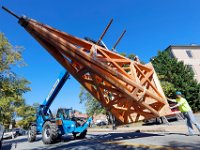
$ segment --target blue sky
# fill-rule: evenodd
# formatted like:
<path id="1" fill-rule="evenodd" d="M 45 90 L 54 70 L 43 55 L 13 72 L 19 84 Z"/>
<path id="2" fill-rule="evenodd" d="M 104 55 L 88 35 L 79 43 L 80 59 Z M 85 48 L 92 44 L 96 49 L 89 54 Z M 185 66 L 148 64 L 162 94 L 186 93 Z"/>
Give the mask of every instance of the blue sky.
<path id="1" fill-rule="evenodd" d="M 125 35 L 117 47 L 117 51 L 129 54 L 133 53 L 139 56 L 143 61 L 148 62 L 151 57 L 156 55 L 158 50 L 162 50 L 171 45 L 177 45 L 200 44 L 200 0 L 122 0 L 103 0 L 99 1 L 95 0 L 75 0 L 71 1 L 61 0 L 15 0 L 0 0 L 0 5 L 4 5 L 19 15 L 25 15 L 38 21 L 49 25 L 63 31 L 82 38 L 87 36 L 97 40 L 112 17 L 114 21 L 103 40 L 110 49 L 125 28 L 127 31 Z M 0 32 L 3 32 L 12 45 L 16 45 L 23 46 L 25 49 L 23 56 L 27 66 L 23 68 L 14 68 L 14 70 L 18 75 L 26 78 L 31 82 L 30 86 L 32 90 L 24 95 L 28 104 L 32 104 L 36 102 L 42 103 L 43 101 L 50 91 L 59 74 L 63 69 L 45 49 L 43 48 L 18 24 L 16 19 L 5 12 L 1 8 L 0 13 Z M 79 103 L 80 84 L 71 77 L 64 86 L 51 107 L 53 111 L 60 107 L 72 107 L 81 111 L 85 111 L 84 105 Z"/>

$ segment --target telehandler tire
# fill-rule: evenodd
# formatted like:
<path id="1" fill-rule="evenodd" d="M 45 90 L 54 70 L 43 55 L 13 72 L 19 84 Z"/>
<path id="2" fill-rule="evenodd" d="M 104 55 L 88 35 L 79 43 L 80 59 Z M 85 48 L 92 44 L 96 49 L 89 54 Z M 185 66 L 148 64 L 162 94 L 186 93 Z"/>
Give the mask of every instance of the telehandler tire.
<path id="1" fill-rule="evenodd" d="M 56 124 L 57 123 L 55 123 L 48 121 L 43 125 L 42 134 L 42 140 L 44 144 L 50 144 L 54 143 L 58 140 L 59 136 L 59 132 L 58 132 L 59 130 Z"/>
<path id="2" fill-rule="evenodd" d="M 76 139 L 84 139 L 87 133 L 87 130 L 85 130 L 81 133 L 80 134 L 80 135 L 75 134 L 75 132 L 73 135 L 75 140 Z"/>
<path id="3" fill-rule="evenodd" d="M 36 139 L 36 126 L 32 126 L 34 125 L 30 126 L 30 127 L 28 131 L 28 141 L 31 142 L 35 141 Z"/>

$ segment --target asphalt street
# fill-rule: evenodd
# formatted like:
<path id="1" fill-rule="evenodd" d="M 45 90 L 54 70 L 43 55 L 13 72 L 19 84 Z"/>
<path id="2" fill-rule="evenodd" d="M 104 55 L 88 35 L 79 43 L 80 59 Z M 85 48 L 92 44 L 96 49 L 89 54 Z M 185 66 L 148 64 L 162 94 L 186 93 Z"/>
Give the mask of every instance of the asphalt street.
<path id="1" fill-rule="evenodd" d="M 148 150 L 156 149 L 169 150 L 173 149 L 182 150 L 196 150 L 200 149 L 200 136 L 197 135 L 193 136 L 186 136 L 187 130 L 184 120 L 181 120 L 177 122 L 172 122 L 170 126 L 164 125 L 159 125 L 143 126 L 124 128 L 119 128 L 113 131 L 109 129 L 102 128 L 93 130 L 94 129 L 90 129 L 85 139 L 79 140 L 74 140 L 71 134 L 63 137 L 61 141 L 54 144 L 48 145 L 44 145 L 41 139 L 41 135 L 38 135 L 35 142 L 29 143 L 26 136 L 21 136 L 14 139 L 8 140 L 3 140 L 3 150 L 43 150 L 41 149 L 56 150 L 62 149 L 71 150 L 118 150 L 125 149 Z M 200 121 L 200 114 L 195 115 L 199 123 Z M 140 132 L 133 132 L 140 128 Z M 195 131 L 196 135 L 198 132 L 196 129 Z M 159 130 L 164 129 L 166 130 Z"/>
<path id="2" fill-rule="evenodd" d="M 117 150 L 124 149 L 136 149 L 140 150 L 153 149 L 182 149 L 195 150 L 200 149 L 200 136 L 194 135 L 196 136 L 187 136 L 181 133 L 158 133 L 152 132 L 154 133 L 132 132 L 124 132 L 126 133 L 120 132 L 121 133 L 115 132 L 109 132 L 111 133 L 103 132 L 93 132 L 88 134 L 86 138 L 81 140 L 74 140 L 70 135 L 63 137 L 61 141 L 54 144 L 48 145 L 44 145 L 39 134 L 36 141 L 31 143 L 27 142 L 26 136 L 17 137 L 16 139 L 12 140 L 5 140 L 3 144 L 3 150 L 10 150 L 8 149 L 17 150 L 40 150 L 44 149 L 53 150 L 63 149 L 72 150 L 104 150 L 113 149 Z"/>

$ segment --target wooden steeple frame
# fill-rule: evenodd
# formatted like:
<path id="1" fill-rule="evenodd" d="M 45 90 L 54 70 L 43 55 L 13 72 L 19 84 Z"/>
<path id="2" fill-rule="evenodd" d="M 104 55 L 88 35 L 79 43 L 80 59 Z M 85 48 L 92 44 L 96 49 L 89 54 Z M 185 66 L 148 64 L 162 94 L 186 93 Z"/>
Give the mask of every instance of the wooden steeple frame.
<path id="1" fill-rule="evenodd" d="M 141 120 L 164 116 L 172 112 L 171 111 L 165 97 L 156 74 L 152 65 L 148 64 L 145 65 L 122 56 L 112 51 L 108 50 L 103 47 L 85 40 L 55 29 L 49 26 L 25 17 L 19 17 L 5 8 L 4 9 L 19 19 L 19 23 L 48 51 L 82 86 L 86 89 L 109 111 L 120 121 L 123 123 L 132 123 Z"/>

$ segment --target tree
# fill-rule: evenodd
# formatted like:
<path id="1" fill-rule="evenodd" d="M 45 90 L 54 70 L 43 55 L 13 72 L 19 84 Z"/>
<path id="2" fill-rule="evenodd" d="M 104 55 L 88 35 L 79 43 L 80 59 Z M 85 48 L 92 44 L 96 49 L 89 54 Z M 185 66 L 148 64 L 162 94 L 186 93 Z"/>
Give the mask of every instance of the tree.
<path id="1" fill-rule="evenodd" d="M 17 122 L 17 126 L 19 126 L 25 129 L 28 129 L 30 125 L 30 123 L 36 121 L 36 113 L 37 109 L 39 106 L 39 104 L 38 103 L 34 103 L 33 106 L 27 105 L 23 105 L 17 108 L 18 109 L 17 111 L 19 116 L 21 116 L 21 119 Z"/>
<path id="2" fill-rule="evenodd" d="M 128 58 L 132 60 L 134 60 L 135 56 L 138 56 L 134 54 L 125 55 L 127 54 L 123 52 L 124 53 L 120 53 L 120 55 L 121 55 Z M 140 59 L 140 63 L 143 64 L 145 64 L 145 62 Z"/>
<path id="3" fill-rule="evenodd" d="M 11 67 L 16 66 L 24 66 L 24 62 L 22 56 L 22 52 L 23 48 L 21 47 L 13 47 L 1 32 L 0 34 L 0 103 L 1 111 L 0 122 L 3 123 L 6 128 L 13 122 L 15 122 L 16 115 L 19 111 L 21 107 L 21 106 L 25 106 L 25 101 L 23 97 L 23 94 L 31 90 L 28 86 L 29 82 L 24 78 L 18 77 L 11 69 Z"/>
<path id="4" fill-rule="evenodd" d="M 86 108 L 86 112 L 89 116 L 93 116 L 94 114 L 98 114 L 102 113 L 105 114 L 106 112 L 105 108 L 88 92 L 87 93 L 87 89 L 86 91 L 85 88 L 81 86 L 81 91 L 79 95 L 80 101 L 80 103 L 85 103 Z"/>
<path id="5" fill-rule="evenodd" d="M 113 118 L 112 114 L 105 109 L 101 104 L 101 103 L 94 98 L 85 88 L 81 86 L 81 91 L 79 95 L 80 101 L 80 103 L 85 103 L 86 109 L 86 113 L 90 116 L 101 114 L 107 115 L 106 116 L 109 124 L 113 124 Z"/>
<path id="6" fill-rule="evenodd" d="M 184 63 L 180 61 L 180 62 L 176 59 L 170 57 L 170 52 L 167 50 L 163 51 L 159 51 L 157 56 L 152 59 L 151 58 L 155 71 L 156 71 L 161 82 L 162 87 L 167 97 L 174 97 L 175 95 L 174 96 L 175 91 L 181 91 L 185 96 L 194 111 L 196 111 L 200 110 L 200 101 L 199 97 L 200 85 L 194 78 L 194 74 L 190 67 L 185 65 L 184 64 Z"/>

